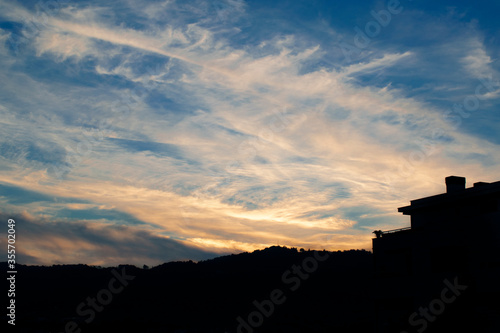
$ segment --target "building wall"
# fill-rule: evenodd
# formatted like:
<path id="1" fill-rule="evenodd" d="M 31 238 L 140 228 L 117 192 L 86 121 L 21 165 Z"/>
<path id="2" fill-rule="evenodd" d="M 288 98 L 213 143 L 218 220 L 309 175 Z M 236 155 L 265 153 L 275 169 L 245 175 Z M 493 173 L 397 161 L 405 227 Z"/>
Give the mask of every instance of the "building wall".
<path id="1" fill-rule="evenodd" d="M 447 304 L 446 315 L 441 315 L 433 322 L 427 323 L 426 332 L 438 331 L 456 326 L 459 330 L 468 325 L 483 325 L 483 332 L 493 332 L 500 321 L 500 197 L 498 192 L 486 197 L 468 199 L 464 198 L 438 206 L 422 208 L 411 213 L 411 231 L 404 231 L 391 234 L 385 234 L 380 238 L 373 239 L 373 245 L 375 272 L 375 291 L 377 320 L 377 332 L 400 332 L 406 329 L 411 332 L 423 327 L 409 324 L 410 316 L 421 308 L 437 304 L 446 285 L 445 280 L 453 283 L 457 278 L 459 284 L 468 287 L 453 304 Z"/>

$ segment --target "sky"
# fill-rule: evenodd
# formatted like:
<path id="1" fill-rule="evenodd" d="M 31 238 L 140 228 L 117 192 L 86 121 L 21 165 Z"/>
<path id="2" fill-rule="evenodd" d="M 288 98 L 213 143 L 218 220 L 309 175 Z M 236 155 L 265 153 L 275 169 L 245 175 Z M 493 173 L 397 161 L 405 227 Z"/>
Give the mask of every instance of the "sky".
<path id="1" fill-rule="evenodd" d="M 418 198 L 445 192 L 444 178 L 451 175 L 467 177 L 467 183 L 500 181 L 500 75 L 500 3 L 496 1 L 383 1 L 260 1 L 254 0 L 78 1 L 62 0 L 0 1 L 0 220 L 16 220 L 17 261 L 26 265 L 80 263 L 103 266 L 120 264 L 153 265 L 174 260 L 201 260 L 275 245 L 328 250 L 371 249 L 372 231 L 409 227 L 409 217 L 399 214 L 396 209 Z M 7 226 L 0 242 L 5 245 Z"/>

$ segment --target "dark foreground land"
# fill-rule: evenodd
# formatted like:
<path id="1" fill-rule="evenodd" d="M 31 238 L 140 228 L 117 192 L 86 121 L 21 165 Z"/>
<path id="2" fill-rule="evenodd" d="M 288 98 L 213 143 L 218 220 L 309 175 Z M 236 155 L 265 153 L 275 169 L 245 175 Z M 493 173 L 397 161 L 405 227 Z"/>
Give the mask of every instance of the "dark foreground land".
<path id="1" fill-rule="evenodd" d="M 19 265 L 16 283 L 16 327 L 9 326 L 9 331 L 26 332 L 190 332 L 238 332 L 242 333 L 259 332 L 373 332 L 375 318 L 371 293 L 373 286 L 373 260 L 371 252 L 356 250 L 337 252 L 313 252 L 274 246 L 264 250 L 221 257 L 201 262 L 172 262 L 148 269 L 125 265 L 113 268 L 103 268 L 84 265 L 28 266 Z M 2 268 L 7 271 L 6 263 L 2 263 Z"/>
<path id="2" fill-rule="evenodd" d="M 433 275 L 430 271 L 417 276 L 380 270 L 375 271 L 373 253 L 356 249 L 342 252 L 308 251 L 275 246 L 263 250 L 221 257 L 201 262 L 171 262 L 151 268 L 126 265 L 105 268 L 82 265 L 28 266 L 18 265 L 15 281 L 15 326 L 7 324 L 9 319 L 6 315 L 4 325 L 8 328 L 7 332 L 72 333 L 92 332 L 235 333 L 316 333 L 327 332 L 426 333 L 467 332 L 498 333 L 500 315 L 499 296 L 496 292 L 483 293 L 478 284 L 466 274 L 452 275 L 434 288 L 422 280 Z M 419 298 L 417 292 L 429 292 L 429 298 L 411 305 L 407 294 Z M 390 267 L 401 268 L 399 260 Z M 8 271 L 6 263 L 0 263 L 4 271 Z M 10 283 L 7 278 L 6 290 Z"/>

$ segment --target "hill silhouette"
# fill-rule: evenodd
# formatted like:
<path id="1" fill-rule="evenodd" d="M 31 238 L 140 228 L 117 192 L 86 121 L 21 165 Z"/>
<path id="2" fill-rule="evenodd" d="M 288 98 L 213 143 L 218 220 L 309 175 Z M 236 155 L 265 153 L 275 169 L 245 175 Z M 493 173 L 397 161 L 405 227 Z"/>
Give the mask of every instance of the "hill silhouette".
<path id="1" fill-rule="evenodd" d="M 364 250 L 354 250 L 338 252 L 299 250 L 292 248 L 274 246 L 263 250 L 226 256 L 199 262 L 170 262 L 149 269 L 126 265 L 105 268 L 81 265 L 28 266 L 18 265 L 16 302 L 17 306 L 16 330 L 20 332 L 186 332 L 365 332 L 373 329 L 373 304 L 370 293 L 373 270 L 372 253 Z M 6 262 L 2 266 L 6 270 Z"/>

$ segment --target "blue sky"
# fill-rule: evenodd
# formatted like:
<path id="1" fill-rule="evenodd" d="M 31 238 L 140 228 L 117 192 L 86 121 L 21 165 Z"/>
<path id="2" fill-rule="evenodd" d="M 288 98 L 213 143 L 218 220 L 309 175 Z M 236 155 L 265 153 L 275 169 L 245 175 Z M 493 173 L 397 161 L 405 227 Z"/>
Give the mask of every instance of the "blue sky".
<path id="1" fill-rule="evenodd" d="M 0 1 L 0 216 L 17 219 L 20 263 L 156 264 L 170 260 L 197 259 L 279 245 L 335 250 L 358 248 L 371 249 L 371 231 L 409 226 L 409 220 L 396 211 L 413 199 L 443 192 L 446 175 L 466 176 L 468 183 L 499 180 L 500 83 L 498 2 L 446 1 L 249 1 L 235 0 L 205 1 Z"/>

